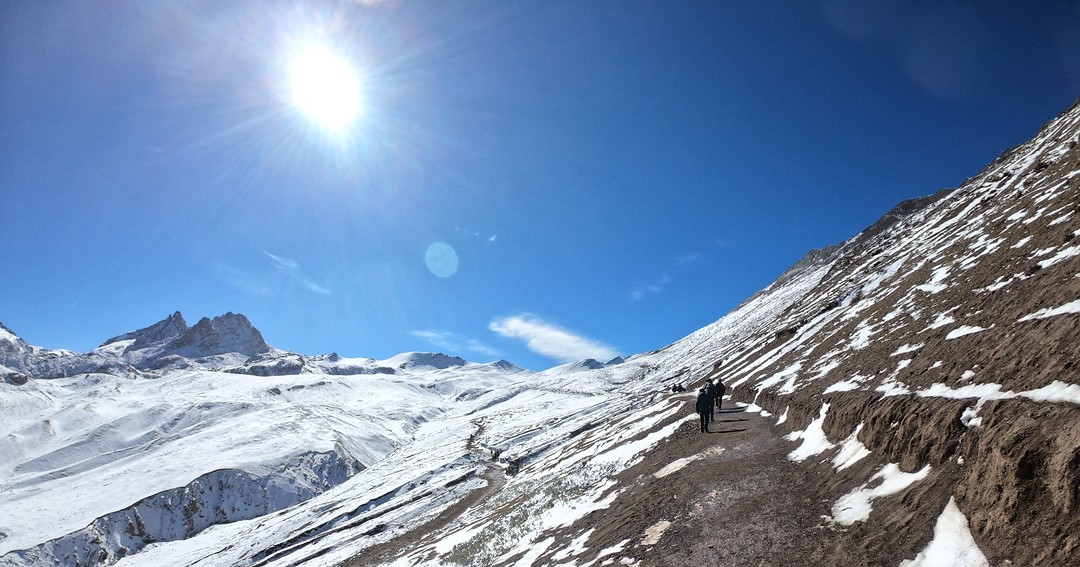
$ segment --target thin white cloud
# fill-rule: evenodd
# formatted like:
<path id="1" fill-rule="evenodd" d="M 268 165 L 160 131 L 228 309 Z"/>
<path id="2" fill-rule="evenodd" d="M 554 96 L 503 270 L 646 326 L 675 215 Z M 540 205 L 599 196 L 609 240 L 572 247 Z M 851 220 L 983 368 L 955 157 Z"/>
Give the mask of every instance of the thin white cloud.
<path id="1" fill-rule="evenodd" d="M 600 342 L 577 334 L 553 324 L 548 323 L 533 315 L 524 314 L 496 319 L 489 323 L 489 329 L 501 336 L 523 340 L 530 350 L 543 356 L 563 362 L 570 362 L 590 358 L 606 362 L 619 355 L 613 348 Z"/>
<path id="2" fill-rule="evenodd" d="M 682 268 L 691 265 L 703 259 L 702 255 L 696 252 L 691 252 L 677 257 L 675 260 L 675 266 Z"/>
<path id="3" fill-rule="evenodd" d="M 630 290 L 629 295 L 632 301 L 640 301 L 649 296 L 661 293 L 676 279 L 676 274 L 692 269 L 693 266 L 703 261 L 704 257 L 698 252 L 690 252 L 677 256 L 672 261 L 672 269 L 665 269 L 656 280 L 650 283 L 638 286 Z"/>
<path id="4" fill-rule="evenodd" d="M 499 358 L 502 356 L 501 352 L 494 348 L 487 345 L 481 341 L 476 339 L 469 339 L 467 343 L 467 348 L 471 351 L 492 358 Z"/>
<path id="5" fill-rule="evenodd" d="M 673 279 L 670 273 L 665 272 L 653 283 L 635 287 L 630 293 L 630 297 L 635 301 L 639 301 L 650 295 L 658 294 L 663 291 L 666 287 Z"/>
<path id="6" fill-rule="evenodd" d="M 325 295 L 331 294 L 330 290 L 309 279 L 303 272 L 298 262 L 292 259 L 280 256 L 264 251 L 264 253 L 272 262 L 276 268 L 301 284 L 306 289 L 313 292 Z"/>
<path id="7" fill-rule="evenodd" d="M 426 341 L 439 348 L 453 353 L 461 350 L 461 346 L 454 337 L 453 334 L 441 331 L 427 330 L 414 330 L 411 334 Z"/>
<path id="8" fill-rule="evenodd" d="M 327 289 L 311 281 L 307 280 L 302 280 L 304 287 L 311 291 L 322 294 L 327 295 L 331 294 L 330 290 Z"/>
<path id="9" fill-rule="evenodd" d="M 291 270 L 299 269 L 299 265 L 296 261 L 273 254 L 264 250 L 264 254 L 271 259 L 276 266 L 282 269 Z"/>

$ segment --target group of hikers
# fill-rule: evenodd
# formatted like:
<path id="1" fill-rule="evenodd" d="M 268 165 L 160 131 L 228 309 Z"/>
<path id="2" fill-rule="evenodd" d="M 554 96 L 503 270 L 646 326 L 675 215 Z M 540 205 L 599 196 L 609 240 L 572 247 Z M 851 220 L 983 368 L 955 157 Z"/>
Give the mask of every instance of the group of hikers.
<path id="1" fill-rule="evenodd" d="M 699 391 L 696 400 L 695 409 L 699 416 L 700 431 L 704 433 L 709 433 L 709 423 L 713 421 L 715 417 L 715 411 L 722 408 L 722 398 L 726 390 L 726 386 L 718 379 L 715 383 L 711 380 L 707 380 L 705 384 Z"/>
<path id="2" fill-rule="evenodd" d="M 695 410 L 699 417 L 700 431 L 704 433 L 709 433 L 709 425 L 715 418 L 716 410 L 722 409 L 722 399 L 726 391 L 726 387 L 720 379 L 714 380 L 708 377 L 719 373 L 722 362 L 716 362 L 711 372 L 706 375 L 704 383 L 698 392 L 695 405 Z M 672 393 L 686 392 L 686 388 L 681 383 L 675 382 L 669 387 Z"/>

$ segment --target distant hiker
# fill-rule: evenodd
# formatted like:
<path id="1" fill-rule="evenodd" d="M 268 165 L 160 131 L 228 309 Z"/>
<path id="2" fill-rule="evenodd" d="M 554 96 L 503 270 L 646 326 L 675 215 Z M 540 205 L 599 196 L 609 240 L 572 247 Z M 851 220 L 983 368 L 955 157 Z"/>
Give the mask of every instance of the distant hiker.
<path id="1" fill-rule="evenodd" d="M 715 386 L 716 394 L 715 400 L 716 400 L 715 406 L 717 410 L 722 409 L 722 398 L 726 391 L 726 387 L 723 382 L 718 379 Z"/>
<path id="2" fill-rule="evenodd" d="M 698 394 L 695 406 L 696 411 L 699 417 L 700 432 L 709 433 L 709 418 L 713 404 L 711 399 L 705 388 L 701 388 Z"/>
<path id="3" fill-rule="evenodd" d="M 709 398 L 708 402 L 709 406 L 709 422 L 713 421 L 715 418 L 715 408 L 716 390 L 711 380 L 706 382 L 705 390 Z"/>

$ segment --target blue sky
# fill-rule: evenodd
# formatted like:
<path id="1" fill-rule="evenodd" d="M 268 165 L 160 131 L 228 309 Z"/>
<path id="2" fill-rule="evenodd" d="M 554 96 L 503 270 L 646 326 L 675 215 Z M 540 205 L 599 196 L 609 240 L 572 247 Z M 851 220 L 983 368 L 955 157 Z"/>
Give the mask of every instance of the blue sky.
<path id="1" fill-rule="evenodd" d="M 231 311 L 247 315 L 273 346 L 303 353 L 384 358 L 406 351 L 440 351 L 481 362 L 503 358 L 535 370 L 572 360 L 644 352 L 664 346 L 719 318 L 811 250 L 848 239 L 902 200 L 958 185 L 1009 147 L 1023 142 L 1080 96 L 1080 5 L 1073 2 L 728 1 L 690 2 L 426 2 L 395 0 L 383 2 L 3 2 L 0 13 L 0 320 L 34 345 L 83 351 L 180 310 L 190 322 Z M 355 72 L 360 113 L 339 130 L 321 127 L 293 103 L 290 61 L 313 44 L 333 52 Z"/>

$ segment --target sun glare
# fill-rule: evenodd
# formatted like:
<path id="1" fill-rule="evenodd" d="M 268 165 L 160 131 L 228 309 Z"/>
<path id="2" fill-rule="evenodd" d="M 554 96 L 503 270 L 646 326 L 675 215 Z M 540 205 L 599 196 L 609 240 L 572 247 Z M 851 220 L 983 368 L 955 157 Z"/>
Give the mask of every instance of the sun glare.
<path id="1" fill-rule="evenodd" d="M 321 127 L 337 132 L 343 131 L 357 118 L 361 111 L 360 82 L 355 70 L 346 60 L 323 46 L 314 46 L 298 53 L 292 60 L 289 71 L 291 100 L 295 107 Z"/>

